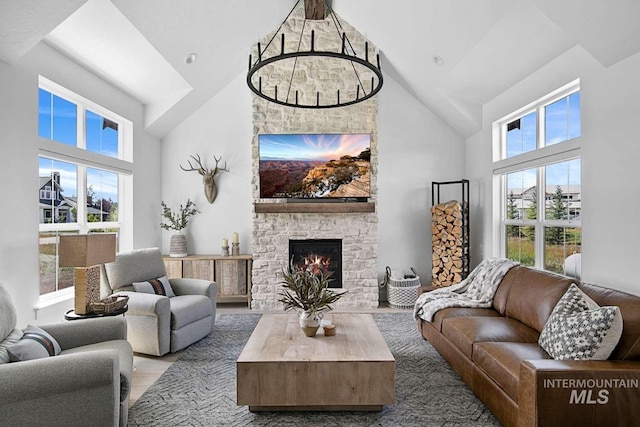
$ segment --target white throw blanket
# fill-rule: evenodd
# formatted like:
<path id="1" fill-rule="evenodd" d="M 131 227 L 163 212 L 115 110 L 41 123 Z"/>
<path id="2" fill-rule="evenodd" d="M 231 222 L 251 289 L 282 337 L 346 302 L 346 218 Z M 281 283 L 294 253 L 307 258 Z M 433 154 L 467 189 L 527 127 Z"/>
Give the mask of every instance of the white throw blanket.
<path id="1" fill-rule="evenodd" d="M 444 308 L 457 307 L 487 308 L 492 305 L 495 293 L 502 279 L 512 267 L 519 264 L 509 259 L 499 258 L 490 258 L 483 261 L 470 273 L 468 277 L 458 284 L 424 293 L 419 296 L 414 307 L 414 318 L 418 317 L 431 323 L 436 312 Z"/>

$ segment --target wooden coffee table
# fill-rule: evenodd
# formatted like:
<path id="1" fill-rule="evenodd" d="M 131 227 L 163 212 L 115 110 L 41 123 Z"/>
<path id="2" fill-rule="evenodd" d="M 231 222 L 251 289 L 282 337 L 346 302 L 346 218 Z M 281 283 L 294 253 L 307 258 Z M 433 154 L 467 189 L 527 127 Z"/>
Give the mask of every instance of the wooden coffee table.
<path id="1" fill-rule="evenodd" d="M 395 360 L 370 314 L 330 314 L 324 317 L 336 325 L 335 336 L 325 337 L 321 327 L 315 337 L 306 337 L 300 327 L 296 314 L 264 314 L 237 360 L 237 405 L 248 405 L 250 411 L 317 410 L 354 410 L 381 411 L 384 404 L 395 404 Z"/>

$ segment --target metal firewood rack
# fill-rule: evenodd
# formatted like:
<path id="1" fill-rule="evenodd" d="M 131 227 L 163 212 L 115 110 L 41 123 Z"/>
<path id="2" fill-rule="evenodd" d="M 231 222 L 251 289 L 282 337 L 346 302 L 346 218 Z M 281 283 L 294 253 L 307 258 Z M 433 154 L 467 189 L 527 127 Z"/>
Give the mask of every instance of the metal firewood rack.
<path id="1" fill-rule="evenodd" d="M 436 182 L 432 182 L 431 194 L 432 206 L 435 206 L 443 202 L 440 199 L 441 187 L 446 186 L 456 185 L 460 186 L 461 194 L 461 199 L 460 201 L 463 215 L 462 216 L 462 262 L 463 262 L 461 275 L 463 280 L 468 276 L 470 269 L 470 228 L 469 224 L 470 220 L 469 215 L 469 180 L 465 179 L 456 181 Z"/>

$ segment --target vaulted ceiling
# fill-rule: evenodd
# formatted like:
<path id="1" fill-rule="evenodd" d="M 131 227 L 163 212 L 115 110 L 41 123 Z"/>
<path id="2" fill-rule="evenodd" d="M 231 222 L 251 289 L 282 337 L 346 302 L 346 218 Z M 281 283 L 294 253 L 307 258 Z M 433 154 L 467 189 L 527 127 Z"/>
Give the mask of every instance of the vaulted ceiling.
<path id="1" fill-rule="evenodd" d="M 468 136 L 480 130 L 482 105 L 571 47 L 579 44 L 606 68 L 640 51 L 640 2 L 632 0 L 333 0 L 329 3 L 338 15 L 368 37 L 381 51 L 383 73 L 395 80 L 461 135 Z M 105 79 L 145 105 L 145 125 L 150 132 L 161 137 L 246 71 L 249 49 L 255 42 L 280 24 L 297 0 L 0 0 L 0 60 L 12 65 L 42 40 Z M 189 65 L 185 60 L 190 53 L 197 53 L 197 60 Z"/>

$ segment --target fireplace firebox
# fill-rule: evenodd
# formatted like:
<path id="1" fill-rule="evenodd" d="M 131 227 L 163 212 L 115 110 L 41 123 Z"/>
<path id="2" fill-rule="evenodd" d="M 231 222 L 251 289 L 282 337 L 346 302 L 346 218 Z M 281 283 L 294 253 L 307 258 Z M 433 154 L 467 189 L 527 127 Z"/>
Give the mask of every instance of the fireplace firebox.
<path id="1" fill-rule="evenodd" d="M 297 267 L 311 270 L 318 274 L 321 272 L 326 275 L 328 272 L 333 271 L 329 285 L 330 288 L 342 288 L 342 239 L 306 239 L 304 240 L 289 240 L 289 258 Z"/>

